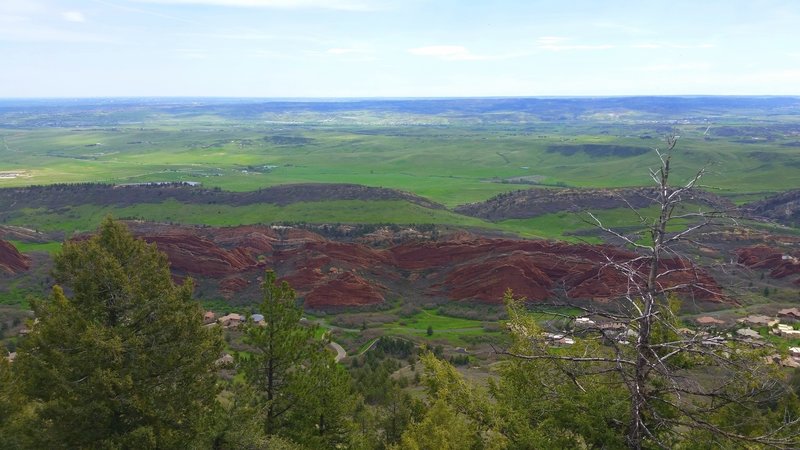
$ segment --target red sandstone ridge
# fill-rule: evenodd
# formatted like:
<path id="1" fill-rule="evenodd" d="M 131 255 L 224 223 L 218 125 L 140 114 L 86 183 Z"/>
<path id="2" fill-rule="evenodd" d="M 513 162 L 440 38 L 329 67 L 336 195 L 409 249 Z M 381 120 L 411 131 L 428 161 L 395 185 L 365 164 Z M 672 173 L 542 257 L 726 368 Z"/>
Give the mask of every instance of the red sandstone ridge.
<path id="1" fill-rule="evenodd" d="M 386 249 L 373 247 L 364 243 L 332 241 L 310 231 L 288 227 L 249 226 L 225 228 L 197 227 L 134 223 L 130 225 L 134 234 L 154 243 L 167 254 L 175 274 L 215 282 L 223 297 L 257 295 L 256 280 L 266 268 L 274 269 L 281 279 L 288 281 L 310 308 L 328 308 L 369 305 L 383 302 L 385 297 L 448 299 L 500 303 L 507 288 L 531 301 L 541 301 L 556 297 L 555 289 L 573 299 L 607 300 L 625 293 L 628 279 L 611 268 L 603 268 L 609 260 L 620 262 L 632 259 L 635 254 L 623 249 L 606 246 L 580 245 L 546 241 L 483 238 L 468 234 L 441 241 L 411 240 Z M 676 270 L 662 281 L 668 286 L 700 283 L 704 288 L 683 289 L 682 293 L 703 300 L 719 302 L 725 300 L 718 294 L 721 290 L 711 277 L 688 262 L 665 260 L 663 267 Z"/>
<path id="2" fill-rule="evenodd" d="M 10 274 L 15 274 L 26 271 L 30 268 L 30 259 L 18 251 L 15 246 L 4 240 L 0 240 L 0 270 Z"/>
<path id="3" fill-rule="evenodd" d="M 506 289 L 511 288 L 516 296 L 524 296 L 530 301 L 541 301 L 554 296 L 553 287 L 559 286 L 565 289 L 568 297 L 579 299 L 607 300 L 626 293 L 628 285 L 627 277 L 612 268 L 605 267 L 608 260 L 623 262 L 634 258 L 635 254 L 623 249 L 606 246 L 576 245 L 556 242 L 474 238 L 470 240 L 462 237 L 458 240 L 401 245 L 391 249 L 399 267 L 417 273 L 414 278 L 442 280 L 430 287 L 429 293 L 444 295 L 454 300 L 479 300 L 485 302 L 500 303 Z M 698 299 L 717 302 L 724 301 L 719 285 L 703 271 L 682 260 L 663 260 L 663 268 L 675 270 L 661 281 L 665 286 L 692 285 L 680 292 Z"/>
<path id="4" fill-rule="evenodd" d="M 312 291 L 305 295 L 305 306 L 310 308 L 319 309 L 334 307 L 363 306 L 384 302 L 384 297 L 379 290 L 380 286 L 368 282 L 359 276 L 350 272 L 344 272 L 315 287 Z"/>
<path id="5" fill-rule="evenodd" d="M 505 292 L 509 289 L 513 290 L 515 296 L 521 296 L 535 300 L 541 300 L 547 298 L 553 285 L 553 280 L 535 265 L 535 259 L 528 253 L 518 251 L 509 255 L 499 256 L 494 256 L 478 261 L 465 263 L 449 273 L 442 284 L 435 287 L 439 290 L 444 291 L 449 298 L 456 299 L 472 298 L 491 303 L 501 303 Z"/>
<path id="6" fill-rule="evenodd" d="M 762 245 L 742 248 L 737 250 L 738 262 L 750 268 L 757 269 L 765 269 L 770 270 L 769 276 L 778 279 L 790 276 L 800 275 L 800 250 L 788 252 L 778 249 Z M 795 284 L 800 284 L 800 277 L 795 282 Z"/>
<path id="7" fill-rule="evenodd" d="M 167 254 L 173 270 L 184 273 L 194 274 L 199 276 L 218 277 L 235 274 L 257 266 L 257 262 L 244 251 L 236 249 L 228 251 L 220 247 L 213 242 L 191 234 L 182 234 L 180 235 L 156 235 L 140 236 L 149 243 L 155 243 L 159 249 Z"/>

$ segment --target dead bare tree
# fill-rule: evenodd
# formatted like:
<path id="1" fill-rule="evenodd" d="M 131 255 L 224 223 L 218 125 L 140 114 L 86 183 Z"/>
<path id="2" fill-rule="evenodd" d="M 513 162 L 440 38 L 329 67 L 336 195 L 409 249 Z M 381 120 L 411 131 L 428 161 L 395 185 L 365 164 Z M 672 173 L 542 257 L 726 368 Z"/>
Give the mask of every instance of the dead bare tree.
<path id="1" fill-rule="evenodd" d="M 512 333 L 524 333 L 532 343 L 527 351 L 499 351 L 515 358 L 552 361 L 579 387 L 581 377 L 603 373 L 614 374 L 616 382 L 623 383 L 629 394 L 630 413 L 626 436 L 629 448 L 636 449 L 653 446 L 668 448 L 687 433 L 703 433 L 728 446 L 762 446 L 770 448 L 798 448 L 800 420 L 787 409 L 781 421 L 770 428 L 754 432 L 745 432 L 744 416 L 723 424 L 712 419 L 727 408 L 756 408 L 768 404 L 775 405 L 787 392 L 777 368 L 764 363 L 763 358 L 768 352 L 763 345 L 752 340 L 681 329 L 670 301 L 672 294 L 702 292 L 718 296 L 714 286 L 704 285 L 691 261 L 674 247 L 679 243 L 689 241 L 695 232 L 714 223 L 725 214 L 719 211 L 687 211 L 683 206 L 693 195 L 706 171 L 703 167 L 683 184 L 671 185 L 672 158 L 679 136 L 669 136 L 664 149 L 655 149 L 660 164 L 649 172 L 657 192 L 652 201 L 657 207 L 657 217 L 644 217 L 631 207 L 645 231 L 646 243 L 608 227 L 594 214 L 586 212 L 592 224 L 637 253 L 633 258 L 620 259 L 617 254 L 603 254 L 604 262 L 602 269 L 614 271 L 627 279 L 627 289 L 619 294 L 618 311 L 603 311 L 583 306 L 581 317 L 601 318 L 618 323 L 635 342 L 628 343 L 607 327 L 599 326 L 584 327 L 585 333 L 605 343 L 601 351 L 559 353 L 543 343 L 540 333 L 520 329 L 512 318 Z M 691 220 L 690 225 L 679 231 L 671 231 L 670 224 L 679 219 Z"/>

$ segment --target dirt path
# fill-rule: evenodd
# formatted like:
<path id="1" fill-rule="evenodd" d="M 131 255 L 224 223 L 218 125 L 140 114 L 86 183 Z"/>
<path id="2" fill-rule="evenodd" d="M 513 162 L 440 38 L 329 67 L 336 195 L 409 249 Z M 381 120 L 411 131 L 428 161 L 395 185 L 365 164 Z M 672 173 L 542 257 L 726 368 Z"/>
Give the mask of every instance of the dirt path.
<path id="1" fill-rule="evenodd" d="M 339 344 L 335 342 L 331 341 L 328 345 L 335 350 L 337 354 L 335 358 L 335 362 L 339 362 L 347 356 L 347 354 L 344 348 Z"/>

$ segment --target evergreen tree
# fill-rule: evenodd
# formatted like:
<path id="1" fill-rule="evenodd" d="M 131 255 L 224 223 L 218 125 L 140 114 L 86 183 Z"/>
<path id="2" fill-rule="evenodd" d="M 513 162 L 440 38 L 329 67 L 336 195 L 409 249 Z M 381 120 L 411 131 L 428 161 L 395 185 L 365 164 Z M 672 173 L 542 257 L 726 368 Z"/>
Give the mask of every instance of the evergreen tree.
<path id="1" fill-rule="evenodd" d="M 263 422 L 266 435 L 281 435 L 315 448 L 332 447 L 345 441 L 348 432 L 348 417 L 352 411 L 354 402 L 348 374 L 333 361 L 333 357 L 325 348 L 328 340 L 315 338 L 317 326 L 304 326 L 300 322 L 302 311 L 295 301 L 295 292 L 286 281 L 277 284 L 274 272 L 267 270 L 263 285 L 264 297 L 259 310 L 265 316 L 263 325 L 250 322 L 245 326 L 243 341 L 255 350 L 247 357 L 240 359 L 240 366 L 247 381 L 263 396 Z"/>
<path id="2" fill-rule="evenodd" d="M 37 319 L 28 338 L 22 343 L 15 366 L 23 392 L 33 401 L 37 411 L 34 433 L 37 447 L 44 448 L 183 448 L 202 445 L 204 420 L 216 407 L 217 381 L 212 367 L 222 348 L 219 330 L 202 326 L 201 309 L 191 298 L 193 283 L 189 279 L 180 287 L 173 283 L 166 256 L 154 246 L 133 238 L 124 225 L 106 218 L 96 235 L 88 240 L 64 243 L 62 253 L 55 257 L 55 279 L 69 289 L 70 297 L 59 286 L 55 286 L 50 300 L 35 302 L 33 308 Z"/>

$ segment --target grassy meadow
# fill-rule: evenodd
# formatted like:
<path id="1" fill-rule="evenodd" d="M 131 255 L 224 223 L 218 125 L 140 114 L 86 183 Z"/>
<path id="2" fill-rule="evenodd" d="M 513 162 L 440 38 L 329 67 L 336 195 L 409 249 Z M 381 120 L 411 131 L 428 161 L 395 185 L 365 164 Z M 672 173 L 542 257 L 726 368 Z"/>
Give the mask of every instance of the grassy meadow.
<path id="1" fill-rule="evenodd" d="M 484 200 L 499 193 L 530 186 L 501 182 L 518 177 L 534 177 L 540 184 L 580 187 L 613 187 L 649 185 L 648 168 L 653 166 L 656 156 L 649 148 L 659 146 L 662 133 L 594 134 L 584 124 L 565 129 L 544 125 L 527 132 L 528 127 L 488 126 L 477 130 L 462 126 L 443 127 L 427 126 L 353 128 L 340 126 L 191 126 L 191 122 L 179 129 L 165 123 L 149 128 L 73 129 L 0 129 L 0 173 L 0 187 L 93 181 L 116 183 L 171 181 L 195 181 L 207 186 L 242 192 L 272 185 L 309 182 L 352 183 L 406 190 L 449 206 Z M 681 137 L 675 165 L 676 178 L 689 178 L 699 166 L 710 168 L 705 182 L 722 195 L 739 196 L 781 191 L 795 187 L 798 167 L 797 147 L 783 146 L 792 139 L 738 143 L 726 138 L 703 136 L 705 127 L 686 125 L 677 127 Z M 570 152 L 570 147 L 612 145 L 638 149 L 642 153 L 628 156 L 600 156 L 581 151 Z M 634 132 L 623 128 L 613 130 L 619 133 Z"/>

